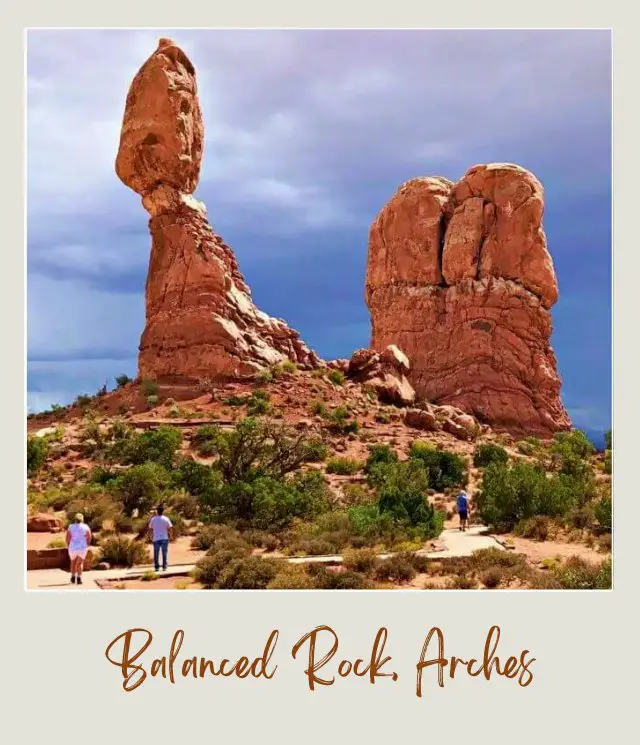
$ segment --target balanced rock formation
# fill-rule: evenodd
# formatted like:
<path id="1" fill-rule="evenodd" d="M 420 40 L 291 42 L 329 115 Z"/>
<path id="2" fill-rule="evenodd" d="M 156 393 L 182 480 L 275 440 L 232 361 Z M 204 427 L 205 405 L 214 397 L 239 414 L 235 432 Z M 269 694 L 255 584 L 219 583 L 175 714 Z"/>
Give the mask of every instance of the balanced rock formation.
<path id="1" fill-rule="evenodd" d="M 169 39 L 161 39 L 156 50 L 137 73 L 128 93 L 116 166 L 117 175 L 125 184 L 142 196 L 143 206 L 150 215 L 149 227 L 152 244 L 146 287 L 146 323 L 140 345 L 139 376 L 143 378 L 174 380 L 195 380 L 246 377 L 265 367 L 287 359 L 304 366 L 315 367 L 319 359 L 282 320 L 270 317 L 255 306 L 232 251 L 211 228 L 204 205 L 192 196 L 199 180 L 204 140 L 204 129 L 198 97 L 194 67 L 184 52 Z"/>
<path id="2" fill-rule="evenodd" d="M 419 396 L 436 403 L 452 405 L 499 429 L 545 435 L 571 427 L 560 397 L 560 381 L 550 340 L 552 325 L 550 309 L 558 297 L 557 280 L 542 225 L 544 204 L 542 184 L 528 171 L 510 163 L 474 166 L 455 184 L 443 178 L 416 178 L 402 185 L 371 226 L 366 283 L 366 296 L 372 319 L 372 348 L 381 350 L 396 343 L 413 361 L 409 379 Z"/>
<path id="3" fill-rule="evenodd" d="M 348 364 L 346 370 L 347 377 L 354 382 L 362 384 L 375 391 L 379 399 L 385 402 L 403 406 L 411 405 L 415 399 L 415 392 L 406 377 L 410 369 L 409 361 L 404 353 L 394 345 L 390 345 L 380 353 L 370 349 L 360 349 L 355 351 Z"/>

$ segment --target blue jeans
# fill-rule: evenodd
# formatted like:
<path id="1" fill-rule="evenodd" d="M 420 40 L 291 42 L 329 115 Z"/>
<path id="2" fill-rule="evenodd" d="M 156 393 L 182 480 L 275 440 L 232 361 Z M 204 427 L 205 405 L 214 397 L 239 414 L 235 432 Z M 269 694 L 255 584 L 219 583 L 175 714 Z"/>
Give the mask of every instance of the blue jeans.
<path id="1" fill-rule="evenodd" d="M 162 539 L 160 540 L 153 541 L 153 545 L 154 565 L 156 571 L 160 570 L 159 569 L 159 557 L 160 551 L 162 551 L 163 569 L 167 569 L 167 560 L 169 540 L 167 539 Z"/>

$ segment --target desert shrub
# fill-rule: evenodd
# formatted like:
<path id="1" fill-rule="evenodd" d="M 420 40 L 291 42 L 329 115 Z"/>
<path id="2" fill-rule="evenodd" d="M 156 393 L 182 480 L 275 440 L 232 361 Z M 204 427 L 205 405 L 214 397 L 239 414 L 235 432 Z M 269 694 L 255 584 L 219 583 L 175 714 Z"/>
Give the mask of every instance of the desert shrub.
<path id="1" fill-rule="evenodd" d="M 480 580 L 485 587 L 491 589 L 498 587 L 502 581 L 504 576 L 503 571 L 496 567 L 492 567 L 484 571 L 480 576 Z"/>
<path id="2" fill-rule="evenodd" d="M 206 504 L 212 502 L 217 491 L 220 487 L 222 483 L 222 478 L 220 473 L 215 469 L 193 461 L 187 460 L 180 464 L 180 466 L 171 473 L 171 477 L 172 485 L 177 489 L 184 489 L 192 495 L 198 498 L 200 504 Z"/>
<path id="3" fill-rule="evenodd" d="M 91 403 L 93 399 L 90 395 L 86 394 L 81 394 L 76 397 L 73 403 L 74 406 L 77 406 L 83 409 L 87 408 Z"/>
<path id="4" fill-rule="evenodd" d="M 541 468 L 522 462 L 517 462 L 511 466 L 493 463 L 485 469 L 482 490 L 477 496 L 476 502 L 480 517 L 489 525 L 500 530 L 510 530 L 520 521 L 537 515 L 560 516 L 565 514 L 572 508 L 584 501 L 585 485 L 582 480 L 563 474 L 556 474 L 550 479 Z"/>
<path id="5" fill-rule="evenodd" d="M 159 391 L 158 386 L 156 382 L 152 380 L 144 379 L 146 380 L 142 380 L 140 388 L 142 394 L 146 399 L 150 396 L 157 396 Z"/>
<path id="6" fill-rule="evenodd" d="M 314 581 L 316 588 L 320 589 L 341 590 L 364 589 L 370 589 L 374 587 L 373 583 L 363 575 L 354 571 L 336 572 L 329 571 L 325 567 L 317 565 L 312 565 L 307 570 L 312 577 Z"/>
<path id="7" fill-rule="evenodd" d="M 128 567 L 148 563 L 150 559 L 149 554 L 148 546 L 142 542 L 131 539 L 123 535 L 112 535 L 104 538 L 100 544 L 100 559 L 114 566 L 124 566 Z"/>
<path id="8" fill-rule="evenodd" d="M 432 505 L 427 501 L 426 494 L 428 483 L 427 473 L 420 461 L 410 460 L 406 462 L 391 463 L 385 466 L 384 477 L 378 488 L 378 510 L 381 515 L 390 515 L 395 522 L 419 529 L 423 538 L 434 537 L 442 531 L 444 515 L 436 511 Z"/>
<path id="9" fill-rule="evenodd" d="M 478 444 L 474 451 L 473 464 L 477 467 L 485 467 L 492 463 L 507 463 L 509 459 L 509 456 L 506 450 L 502 447 L 498 445 L 490 443 Z"/>
<path id="10" fill-rule="evenodd" d="M 576 507 L 568 511 L 568 512 L 565 518 L 565 523 L 568 527 L 582 530 L 592 528 L 594 521 L 594 512 L 592 508 L 588 506 L 583 507 Z"/>
<path id="11" fill-rule="evenodd" d="M 344 502 L 348 505 L 359 505 L 367 503 L 371 501 L 371 495 L 362 485 L 358 484 L 347 483 L 341 488 L 344 496 Z"/>
<path id="12" fill-rule="evenodd" d="M 117 388 L 121 388 L 128 384 L 132 382 L 132 380 L 129 376 L 125 374 L 121 374 L 114 378 Z"/>
<path id="13" fill-rule="evenodd" d="M 589 473 L 591 469 L 587 460 L 595 451 L 595 447 L 583 431 L 573 430 L 568 432 L 560 432 L 555 434 L 551 447 L 552 464 L 556 470 L 565 475 L 576 477 L 583 477 Z"/>
<path id="14" fill-rule="evenodd" d="M 564 589 L 610 589 L 612 582 L 611 571 L 612 565 L 610 559 L 606 559 L 602 564 L 593 564 L 573 555 L 564 564 L 553 570 L 556 577 Z"/>
<path id="15" fill-rule="evenodd" d="M 66 542 L 65 538 L 59 537 L 53 539 L 47 544 L 46 548 L 53 549 L 66 548 Z"/>
<path id="16" fill-rule="evenodd" d="M 375 570 L 375 578 L 380 581 L 407 582 L 411 581 L 416 575 L 416 571 L 413 564 L 411 555 L 401 553 L 380 561 L 378 563 Z"/>
<path id="17" fill-rule="evenodd" d="M 274 379 L 274 375 L 270 369 L 266 368 L 257 372 L 254 377 L 255 382 L 259 384 L 264 384 L 271 383 Z"/>
<path id="18" fill-rule="evenodd" d="M 72 501 L 68 502 L 65 510 L 67 522 L 70 523 L 74 521 L 75 514 L 79 513 L 83 514 L 85 523 L 89 526 L 92 532 L 100 531 L 105 520 L 110 519 L 114 519 L 118 513 L 117 506 L 108 495 L 101 491 L 88 488 L 82 488 L 76 492 L 75 497 Z"/>
<path id="19" fill-rule="evenodd" d="M 338 457 L 332 458 L 327 462 L 327 473 L 331 473 L 343 475 L 351 475 L 358 472 L 362 468 L 362 464 L 359 460 L 343 457 Z"/>
<path id="20" fill-rule="evenodd" d="M 345 380 L 345 376 L 343 372 L 339 370 L 334 369 L 329 372 L 327 376 L 328 380 L 332 383 L 340 386 L 344 385 Z"/>
<path id="21" fill-rule="evenodd" d="M 282 372 L 290 374 L 297 372 L 297 365 L 290 360 L 286 360 L 281 362 L 279 366 Z"/>
<path id="22" fill-rule="evenodd" d="M 316 585 L 313 579 L 309 574 L 304 566 L 288 564 L 283 564 L 279 569 L 277 573 L 267 586 L 267 589 L 314 589 Z"/>
<path id="23" fill-rule="evenodd" d="M 461 575 L 453 578 L 451 585 L 451 589 L 458 589 L 463 590 L 474 589 L 476 586 L 476 581 L 472 578 L 465 575 Z"/>
<path id="24" fill-rule="evenodd" d="M 152 570 L 148 570 L 150 571 L 147 571 L 142 575 L 140 579 L 145 582 L 149 582 L 157 580 L 159 575 L 154 571 Z"/>
<path id="25" fill-rule="evenodd" d="M 321 400 L 317 400 L 312 402 L 310 407 L 312 415 L 318 415 L 323 417 L 327 417 L 327 410 L 325 405 Z"/>
<path id="26" fill-rule="evenodd" d="M 605 447 L 606 450 L 612 450 L 612 430 L 610 429 L 604 433 Z"/>
<path id="27" fill-rule="evenodd" d="M 438 450 L 428 443 L 424 442 L 414 442 L 411 446 L 409 454 L 410 459 L 420 461 L 426 469 L 430 486 L 437 491 L 442 491 L 447 488 L 452 488 L 466 485 L 467 479 L 466 465 L 464 459 L 457 455 L 443 450 Z"/>
<path id="28" fill-rule="evenodd" d="M 610 553 L 612 549 L 612 537 L 611 533 L 606 533 L 598 537 L 598 550 L 602 552 Z"/>
<path id="29" fill-rule="evenodd" d="M 136 509 L 140 513 L 147 512 L 154 504 L 158 502 L 163 489 L 169 485 L 169 475 L 163 467 L 153 462 L 147 462 L 140 465 L 135 465 L 125 471 L 112 482 L 112 489 L 114 494 L 120 502 L 126 515 L 132 515 Z"/>
<path id="30" fill-rule="evenodd" d="M 286 474 L 299 468 L 306 460 L 308 454 L 306 434 L 295 431 L 283 425 L 259 421 L 253 418 L 246 418 L 237 424 L 234 430 L 220 432 L 216 440 L 216 448 L 218 456 L 217 468 L 221 473 L 226 483 L 245 482 L 263 476 L 281 478 Z"/>
<path id="31" fill-rule="evenodd" d="M 594 515 L 600 531 L 610 533 L 612 529 L 612 501 L 610 496 L 603 496 L 594 506 Z"/>
<path id="32" fill-rule="evenodd" d="M 320 437 L 311 437 L 306 441 L 305 448 L 306 452 L 305 457 L 305 462 L 319 462 L 324 461 L 328 453 L 328 448 L 325 442 Z"/>
<path id="33" fill-rule="evenodd" d="M 245 543 L 241 537 L 238 531 L 226 525 L 216 524 L 210 524 L 202 527 L 192 540 L 191 544 L 192 548 L 199 550 L 209 550 L 222 544 L 237 541 L 239 545 Z M 250 549 L 247 545 L 247 553 Z"/>
<path id="34" fill-rule="evenodd" d="M 236 407 L 243 406 L 248 402 L 248 397 L 244 396 L 239 396 L 233 395 L 228 397 L 223 401 L 226 406 Z"/>
<path id="35" fill-rule="evenodd" d="M 365 548 L 353 549 L 344 553 L 344 559 L 343 564 L 347 569 L 362 573 L 369 576 L 373 571 L 376 565 L 376 556 L 375 551 Z"/>
<path id="36" fill-rule="evenodd" d="M 366 474 L 370 473 L 375 466 L 380 463 L 385 464 L 393 463 L 398 461 L 398 455 L 388 444 L 375 444 L 368 447 L 369 453 L 364 470 Z"/>
<path id="37" fill-rule="evenodd" d="M 98 465 L 91 470 L 88 475 L 88 483 L 104 486 L 118 477 L 118 473 L 102 466 Z"/>
<path id="38" fill-rule="evenodd" d="M 269 414 L 271 407 L 267 396 L 257 395 L 262 392 L 257 391 L 254 395 L 250 396 L 247 402 L 247 411 L 250 416 L 256 416 Z"/>
<path id="39" fill-rule="evenodd" d="M 263 548 L 267 551 L 273 551 L 277 549 L 280 543 L 276 536 L 266 531 L 261 530 L 251 529 L 242 533 L 242 539 L 251 545 L 256 547 Z"/>
<path id="40" fill-rule="evenodd" d="M 351 418 L 350 412 L 344 406 L 339 406 L 327 415 L 328 427 L 332 433 L 345 435 L 351 433 L 357 433 L 359 427 L 357 421 Z"/>
<path id="41" fill-rule="evenodd" d="M 215 543 L 205 556 L 198 561 L 194 570 L 194 577 L 206 587 L 212 587 L 216 586 L 220 575 L 224 570 L 232 561 L 245 558 L 249 556 L 251 552 L 251 547 L 241 539 L 232 537 L 225 539 L 221 539 Z"/>
<path id="42" fill-rule="evenodd" d="M 199 513 L 199 506 L 197 498 L 183 489 L 181 489 L 167 496 L 164 501 L 165 505 L 170 508 L 171 513 L 176 513 L 182 517 L 191 520 L 195 519 Z"/>
<path id="43" fill-rule="evenodd" d="M 534 446 L 529 442 L 525 440 L 516 443 L 516 447 L 519 452 L 524 455 L 529 455 L 529 456 L 534 454 L 536 450 Z"/>
<path id="44" fill-rule="evenodd" d="M 533 517 L 524 519 L 518 522 L 514 528 L 514 533 L 523 537 L 533 539 L 539 541 L 546 541 L 550 536 L 552 524 L 549 517 L 538 515 Z"/>
<path id="45" fill-rule="evenodd" d="M 157 429 L 145 431 L 139 434 L 134 434 L 125 440 L 119 450 L 122 462 L 134 465 L 139 465 L 148 462 L 153 462 L 170 469 L 173 464 L 176 454 L 182 442 L 182 433 L 177 428 L 168 426 L 161 426 Z"/>
<path id="46" fill-rule="evenodd" d="M 49 452 L 49 445 L 47 440 L 43 437 L 34 437 L 27 437 L 27 473 L 28 477 L 32 477 L 41 469 L 45 462 Z"/>
<path id="47" fill-rule="evenodd" d="M 494 567 L 499 567 L 505 569 L 519 570 L 526 567 L 526 557 L 521 554 L 514 553 L 496 548 L 489 548 L 475 551 L 468 559 L 466 563 L 473 570 L 480 571 Z"/>
<path id="48" fill-rule="evenodd" d="M 603 469 L 605 473 L 611 475 L 612 471 L 612 450 L 608 449 L 605 452 L 603 464 Z"/>
<path id="49" fill-rule="evenodd" d="M 280 562 L 272 559 L 263 559 L 259 557 L 246 557 L 233 560 L 220 572 L 216 586 L 221 589 L 265 589 L 278 573 Z"/>

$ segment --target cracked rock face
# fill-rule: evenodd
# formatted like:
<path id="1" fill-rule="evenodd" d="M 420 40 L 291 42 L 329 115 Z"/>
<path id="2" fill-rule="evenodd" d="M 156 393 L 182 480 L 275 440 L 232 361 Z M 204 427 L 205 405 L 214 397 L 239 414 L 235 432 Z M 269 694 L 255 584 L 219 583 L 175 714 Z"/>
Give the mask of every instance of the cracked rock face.
<path id="1" fill-rule="evenodd" d="M 457 406 L 495 427 L 518 433 L 536 433 L 544 436 L 570 427 L 570 420 L 562 404 L 555 356 L 550 344 L 552 325 L 550 309 L 558 297 L 557 281 L 542 225 L 544 202 L 542 186 L 532 174 L 517 165 L 493 164 L 472 167 L 456 185 L 442 178 L 418 178 L 403 184 L 374 221 L 370 232 L 366 292 L 372 323 L 372 348 L 380 350 L 394 343 L 412 360 L 409 378 L 418 395 L 437 403 Z"/>
<path id="2" fill-rule="evenodd" d="M 146 323 L 140 345 L 139 376 L 143 378 L 193 380 L 246 377 L 265 367 L 287 359 L 305 366 L 317 366 L 318 358 L 282 320 L 270 317 L 255 306 L 232 251 L 211 228 L 204 205 L 191 196 L 198 183 L 203 152 L 204 130 L 198 97 L 194 67 L 184 52 L 169 39 L 161 39 L 157 48 L 135 76 L 127 97 L 116 167 L 117 176 L 128 186 L 142 196 L 142 202 L 150 217 L 149 223 L 152 245 L 146 287 Z"/>

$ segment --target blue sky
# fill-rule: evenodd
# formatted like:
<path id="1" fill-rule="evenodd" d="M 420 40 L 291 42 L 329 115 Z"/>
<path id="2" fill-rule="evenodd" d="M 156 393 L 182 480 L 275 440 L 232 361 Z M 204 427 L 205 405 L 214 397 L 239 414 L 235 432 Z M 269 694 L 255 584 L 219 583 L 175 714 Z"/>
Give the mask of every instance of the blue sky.
<path id="1" fill-rule="evenodd" d="M 159 36 L 172 36 L 196 65 L 206 136 L 203 169 L 196 196 L 206 203 L 213 227 L 235 251 L 259 308 L 286 319 L 323 358 L 345 357 L 369 342 L 369 317 L 363 296 L 369 226 L 377 213 L 402 182 L 415 176 L 441 175 L 457 181 L 474 163 L 518 162 L 535 173 L 546 189 L 545 229 L 559 279 L 560 299 L 554 310 L 554 345 L 563 382 L 563 399 L 576 425 L 593 433 L 609 428 L 611 417 L 611 45 L 608 31 L 199 31 L 161 30 L 35 30 L 28 33 L 27 73 L 28 181 L 28 406 L 31 411 L 70 401 L 80 392 L 93 392 L 122 371 L 135 376 L 137 348 L 144 323 L 144 287 L 150 245 L 146 215 L 137 196 L 116 179 L 114 165 L 126 93 L 133 75 L 156 46 Z"/>

